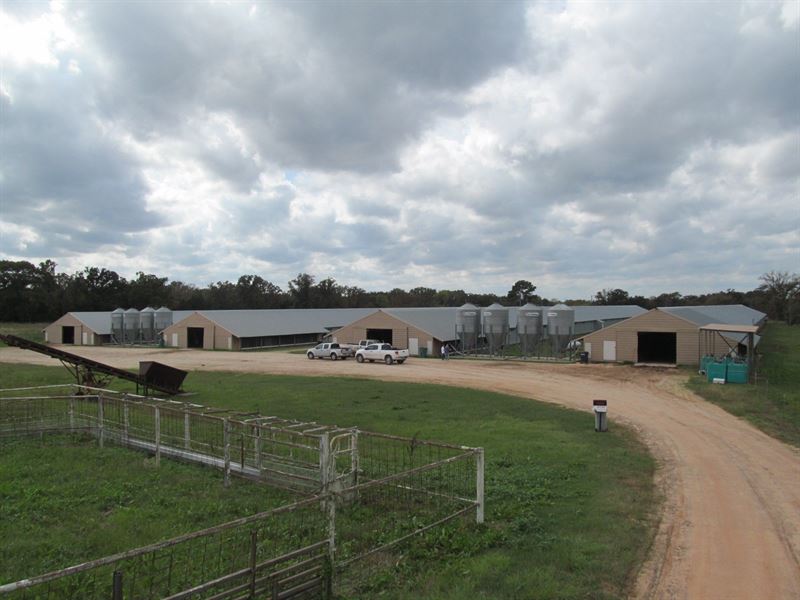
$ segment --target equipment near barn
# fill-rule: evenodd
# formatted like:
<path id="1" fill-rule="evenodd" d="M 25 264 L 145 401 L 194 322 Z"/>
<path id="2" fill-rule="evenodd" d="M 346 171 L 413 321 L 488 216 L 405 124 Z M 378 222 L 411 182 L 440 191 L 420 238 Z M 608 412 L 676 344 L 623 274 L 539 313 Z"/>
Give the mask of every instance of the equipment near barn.
<path id="1" fill-rule="evenodd" d="M 134 373 L 36 342 L 12 335 L 0 334 L 0 339 L 8 345 L 40 353 L 58 359 L 75 378 L 78 385 L 89 387 L 106 387 L 111 378 L 125 379 L 136 384 L 137 392 L 147 395 L 152 391 L 157 391 L 170 395 L 182 393 L 181 385 L 189 372 L 152 361 L 140 362 L 139 375 Z"/>

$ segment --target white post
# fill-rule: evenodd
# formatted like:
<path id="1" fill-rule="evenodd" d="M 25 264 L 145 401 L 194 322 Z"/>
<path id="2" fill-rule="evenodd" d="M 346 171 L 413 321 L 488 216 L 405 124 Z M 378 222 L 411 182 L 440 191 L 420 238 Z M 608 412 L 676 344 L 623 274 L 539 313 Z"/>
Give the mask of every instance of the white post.
<path id="1" fill-rule="evenodd" d="M 103 397 L 100 395 L 97 396 L 98 412 L 98 420 L 99 440 L 99 444 L 101 448 L 104 446 L 104 408 Z"/>
<path id="2" fill-rule="evenodd" d="M 483 448 L 478 448 L 476 452 L 476 500 L 477 504 L 476 517 L 476 523 L 481 524 L 484 522 L 485 501 L 484 500 L 484 476 L 485 454 Z"/>
<path id="3" fill-rule="evenodd" d="M 129 439 L 129 426 L 130 422 L 129 413 L 129 404 L 126 398 L 123 398 L 123 437 L 126 444 L 128 443 Z"/>
<path id="4" fill-rule="evenodd" d="M 330 454 L 329 437 L 328 431 L 321 435 L 320 440 L 319 466 L 320 470 L 320 476 L 321 492 L 325 494 L 328 490 L 330 480 L 329 475 L 329 458 Z"/>
<path id="5" fill-rule="evenodd" d="M 70 396 L 69 403 L 69 423 L 70 431 L 74 433 L 74 398 Z"/>
<path id="6" fill-rule="evenodd" d="M 161 455 L 160 446 L 160 410 L 158 406 L 154 406 L 154 411 L 155 438 L 155 455 L 156 465 L 159 466 L 160 464 L 160 453 Z"/>
<path id="7" fill-rule="evenodd" d="M 224 486 L 229 488 L 230 482 L 230 435 L 228 418 L 223 418 L 223 433 L 224 455 Z"/>
<path id="8" fill-rule="evenodd" d="M 359 464 L 358 441 L 359 432 L 356 429 L 351 436 L 351 456 L 352 486 L 358 485 L 359 477 Z"/>
<path id="9" fill-rule="evenodd" d="M 187 403 L 184 407 L 184 445 L 187 450 L 191 448 L 190 439 L 190 418 L 189 407 Z"/>
<path id="10" fill-rule="evenodd" d="M 260 475 L 262 465 L 261 448 L 261 435 L 262 429 L 259 425 L 253 426 L 254 445 L 255 461 L 256 467 Z"/>

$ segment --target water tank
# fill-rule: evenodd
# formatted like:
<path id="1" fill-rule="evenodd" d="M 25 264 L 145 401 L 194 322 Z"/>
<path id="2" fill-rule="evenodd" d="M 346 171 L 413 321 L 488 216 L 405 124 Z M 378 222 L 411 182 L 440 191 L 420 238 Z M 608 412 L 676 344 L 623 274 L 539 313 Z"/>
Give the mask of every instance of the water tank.
<path id="1" fill-rule="evenodd" d="M 489 346 L 489 351 L 493 354 L 499 352 L 506 342 L 509 324 L 508 315 L 509 310 L 496 302 L 482 311 L 483 321 L 483 332 Z"/>
<path id="2" fill-rule="evenodd" d="M 130 308 L 125 311 L 123 316 L 124 334 L 124 339 L 125 343 L 135 343 L 140 341 L 140 314 L 138 310 L 134 308 Z"/>
<path id="3" fill-rule="evenodd" d="M 547 333 L 551 341 L 554 355 L 559 355 L 563 353 L 574 331 L 574 309 L 564 304 L 560 304 L 546 309 L 547 319 Z"/>
<path id="4" fill-rule="evenodd" d="M 173 324 L 173 312 L 168 308 L 163 306 L 155 311 L 155 333 L 157 334 Z"/>
<path id="5" fill-rule="evenodd" d="M 145 343 L 151 343 L 155 341 L 155 309 L 149 306 L 141 310 L 140 314 L 141 334 L 142 341 Z"/>
<path id="6" fill-rule="evenodd" d="M 517 319 L 517 332 L 524 355 L 532 354 L 536 349 L 540 339 L 542 330 L 542 308 L 536 306 L 530 303 L 519 308 Z"/>
<path id="7" fill-rule="evenodd" d="M 123 327 L 124 309 L 118 308 L 111 312 L 111 328 L 112 342 L 120 344 L 123 343 L 124 337 Z"/>
<path id="8" fill-rule="evenodd" d="M 461 343 L 461 346 L 464 351 L 469 351 L 473 350 L 477 347 L 478 337 L 480 333 L 481 319 L 480 309 L 471 303 L 467 303 L 457 309 L 456 318 L 456 334 Z"/>

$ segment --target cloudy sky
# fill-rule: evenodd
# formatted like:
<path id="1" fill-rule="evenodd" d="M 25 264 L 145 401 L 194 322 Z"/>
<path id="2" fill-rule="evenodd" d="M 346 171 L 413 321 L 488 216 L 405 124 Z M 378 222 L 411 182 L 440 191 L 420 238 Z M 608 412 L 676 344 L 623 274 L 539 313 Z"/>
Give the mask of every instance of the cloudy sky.
<path id="1" fill-rule="evenodd" d="M 131 277 L 139 270 L 201 285 L 254 272 L 282 286 L 301 271 L 370 290 L 424 286 L 505 293 L 516 279 L 530 279 L 548 297 L 589 297 L 600 288 L 621 287 L 634 293 L 701 292 L 728 288 L 753 289 L 760 274 L 770 270 L 800 271 L 800 2 L 333 2 L 47 2 L 0 0 L 0 257 L 37 262 L 52 257 L 68 273 L 95 264 Z"/>

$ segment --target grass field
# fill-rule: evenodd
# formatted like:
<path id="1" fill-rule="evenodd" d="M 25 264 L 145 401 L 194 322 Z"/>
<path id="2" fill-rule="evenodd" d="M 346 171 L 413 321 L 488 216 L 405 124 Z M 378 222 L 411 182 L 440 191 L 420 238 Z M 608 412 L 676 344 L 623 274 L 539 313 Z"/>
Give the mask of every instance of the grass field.
<path id="1" fill-rule="evenodd" d="M 411 594 L 434 598 L 616 598 L 623 597 L 652 540 L 654 507 L 653 461 L 630 431 L 618 427 L 604 435 L 594 434 L 592 416 L 504 395 L 432 385 L 395 383 L 339 378 L 309 378 L 193 371 L 187 380 L 187 388 L 198 392 L 191 400 L 210 405 L 260 411 L 268 414 L 477 446 L 486 448 L 486 526 L 433 531 L 423 544 L 409 550 L 394 564 L 394 571 L 375 582 L 373 595 L 403 599 Z M 74 531 L 52 536 L 26 507 L 23 488 L 30 484 L 58 487 L 44 470 L 25 480 L 27 458 L 14 471 L 18 476 L 3 476 L 6 511 L 16 511 L 18 525 L 36 530 L 44 556 L 58 556 L 57 548 L 70 544 Z M 0 387 L 69 381 L 67 372 L 51 367 L 5 366 L 0 373 Z M 79 473 L 89 469 L 96 455 L 77 456 L 69 458 Z M 193 510 L 202 514 L 206 505 L 218 506 L 220 499 L 195 496 Z M 81 493 L 74 487 L 64 486 L 63 497 L 73 507 Z M 54 564 L 20 559 L 30 570 L 43 571 Z M 93 516 L 68 509 L 65 516 L 88 524 Z M 3 549 L 15 555 L 28 545 L 15 542 Z M 170 531 L 195 527 L 178 518 Z M 125 477 L 108 485 L 112 489 L 125 488 Z M 169 488 L 154 497 L 169 498 Z M 18 540 L 11 531 L 5 539 Z M 140 537 L 132 545 L 148 541 Z M 187 495 L 178 488 L 175 496 Z M 95 504 L 94 514 L 103 510 Z"/>
<path id="2" fill-rule="evenodd" d="M 695 374 L 690 377 L 689 387 L 698 394 L 735 415 L 743 417 L 768 434 L 800 448 L 800 326 L 789 326 L 780 322 L 769 322 L 758 348 L 759 355 L 759 382 L 752 384 L 714 385 L 707 383 L 705 378 Z"/>
<path id="3" fill-rule="evenodd" d="M 0 333 L 14 335 L 37 342 L 44 343 L 44 334 L 42 330 L 50 323 L 24 323 L 0 322 Z M 0 347 L 4 347 L 7 345 L 0 340 Z"/>
<path id="4" fill-rule="evenodd" d="M 35 575 L 171 537 L 284 504 L 291 498 L 288 494 L 235 478 L 230 488 L 225 489 L 217 471 L 165 460 L 157 469 L 152 459 L 140 453 L 117 447 L 98 448 L 92 437 L 58 436 L 5 442 L 0 453 L 0 537 L 3 541 L 0 551 L 0 583 Z M 202 496 L 202 504 L 195 501 Z"/>

